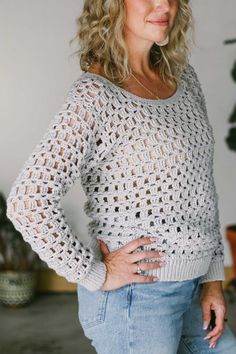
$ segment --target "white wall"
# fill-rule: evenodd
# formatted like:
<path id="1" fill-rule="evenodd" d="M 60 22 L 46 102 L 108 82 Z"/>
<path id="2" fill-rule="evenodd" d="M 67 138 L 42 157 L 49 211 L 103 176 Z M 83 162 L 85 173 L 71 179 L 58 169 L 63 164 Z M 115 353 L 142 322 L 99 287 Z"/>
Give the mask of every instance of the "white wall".
<path id="1" fill-rule="evenodd" d="M 80 74 L 79 60 L 70 56 L 77 46 L 69 47 L 69 41 L 74 35 L 76 28 L 75 20 L 78 16 L 83 6 L 83 0 L 53 0 L 41 1 L 23 0 L 19 1 L 7 0 L 0 0 L 0 124 L 0 164 L 1 168 L 0 179 L 0 189 L 7 195 L 14 180 L 19 172 L 20 168 L 44 132 L 50 120 L 59 108 L 70 85 Z M 235 102 L 235 87 L 229 74 L 231 68 L 236 57 L 236 46 L 226 46 L 222 44 L 224 39 L 236 36 L 235 16 L 236 6 L 235 0 L 227 0 L 223 5 L 221 0 L 192 0 L 196 26 L 196 45 L 192 51 L 191 61 L 199 75 L 207 101 L 209 118 L 213 127 L 216 141 L 215 148 L 215 180 L 219 198 L 221 229 L 224 238 L 226 225 L 236 222 L 235 204 L 236 194 L 235 188 L 236 154 L 228 150 L 224 140 L 227 134 L 228 126 L 228 119 Z M 87 240 L 86 233 L 86 225 L 89 220 L 84 213 L 83 208 L 85 196 L 78 182 L 69 192 L 63 200 L 63 204 L 70 223 L 82 240 Z M 228 244 L 225 240 L 225 265 L 230 265 L 232 261 Z"/>

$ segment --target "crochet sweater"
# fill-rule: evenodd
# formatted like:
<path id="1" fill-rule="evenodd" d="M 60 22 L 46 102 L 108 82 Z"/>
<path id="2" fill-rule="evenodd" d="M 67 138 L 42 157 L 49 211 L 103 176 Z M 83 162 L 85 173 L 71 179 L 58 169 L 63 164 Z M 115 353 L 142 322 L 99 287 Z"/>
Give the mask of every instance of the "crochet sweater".
<path id="1" fill-rule="evenodd" d="M 219 221 L 218 198 L 215 187 L 213 173 L 214 140 L 212 127 L 208 119 L 205 98 L 197 75 L 192 65 L 187 64 L 181 76 L 181 82 L 172 96 L 165 99 L 151 99 L 138 96 L 120 87 L 100 75 L 83 71 L 70 87 L 60 108 L 51 121 L 43 136 L 26 161 L 11 188 L 7 201 L 7 215 L 24 239 L 47 265 L 69 281 L 77 283 L 92 291 L 99 290 L 105 280 L 107 269 L 96 239 L 102 239 L 112 251 L 137 238 L 148 236 L 159 237 L 156 242 L 137 248 L 137 252 L 141 250 L 160 250 L 165 253 L 164 259 L 166 264 L 160 268 L 145 270 L 142 274 L 156 276 L 165 281 L 186 280 L 201 276 L 201 283 L 214 280 L 224 280 L 224 253 Z M 87 199 L 83 210 L 91 220 L 88 224 L 89 243 L 85 245 L 77 236 L 70 226 L 61 205 L 61 199 L 79 177 Z M 158 261 L 160 258 L 147 258 L 141 261 Z"/>

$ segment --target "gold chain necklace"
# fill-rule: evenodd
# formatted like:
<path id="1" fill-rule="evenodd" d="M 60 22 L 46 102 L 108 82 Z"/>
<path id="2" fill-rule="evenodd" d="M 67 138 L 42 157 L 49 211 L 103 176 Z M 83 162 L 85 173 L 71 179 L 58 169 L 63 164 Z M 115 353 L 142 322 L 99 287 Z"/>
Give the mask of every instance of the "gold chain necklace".
<path id="1" fill-rule="evenodd" d="M 131 73 L 131 74 L 138 83 L 147 91 L 151 94 L 157 99 L 159 99 L 161 98 L 156 95 L 152 93 L 154 92 L 152 92 L 148 89 L 135 77 L 133 73 Z"/>

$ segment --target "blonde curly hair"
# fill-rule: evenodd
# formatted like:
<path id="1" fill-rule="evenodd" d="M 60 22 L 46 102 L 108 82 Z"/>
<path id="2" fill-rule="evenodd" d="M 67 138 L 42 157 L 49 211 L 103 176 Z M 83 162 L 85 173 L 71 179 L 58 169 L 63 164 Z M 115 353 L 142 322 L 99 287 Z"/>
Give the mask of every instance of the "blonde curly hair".
<path id="1" fill-rule="evenodd" d="M 87 71 L 91 64 L 97 63 L 101 65 L 104 73 L 108 79 L 120 86 L 124 80 L 129 79 L 132 71 L 128 61 L 128 52 L 126 43 L 123 34 L 123 30 L 125 22 L 125 9 L 124 0 L 84 0 L 84 4 L 82 14 L 75 20 L 78 27 L 76 34 L 70 41 L 70 45 L 76 39 L 79 43 L 79 49 L 73 53 L 79 56 L 80 60 L 80 66 L 83 71 Z M 180 77 L 182 72 L 188 63 L 188 56 L 190 49 L 190 39 L 194 41 L 193 37 L 194 33 L 194 25 L 191 7 L 187 0 L 179 0 L 178 10 L 173 27 L 169 35 L 169 42 L 166 46 L 160 47 L 154 43 L 150 50 L 149 58 L 151 67 L 169 87 L 173 87 L 180 82 Z M 188 38 L 189 31 L 191 36 Z"/>

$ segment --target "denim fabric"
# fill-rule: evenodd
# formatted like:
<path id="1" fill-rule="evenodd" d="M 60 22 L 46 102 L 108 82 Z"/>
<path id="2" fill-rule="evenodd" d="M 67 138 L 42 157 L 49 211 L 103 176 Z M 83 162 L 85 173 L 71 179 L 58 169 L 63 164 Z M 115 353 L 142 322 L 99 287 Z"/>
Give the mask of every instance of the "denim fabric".
<path id="1" fill-rule="evenodd" d="M 206 354 L 210 353 L 223 354 L 236 354 L 236 339 L 226 323 L 224 332 L 218 341 L 215 348 L 209 348 L 209 341 L 202 338 L 208 333 L 202 329 L 202 314 L 199 298 L 201 285 L 200 278 L 182 281 L 160 281 L 149 283 L 132 283 L 114 290 L 106 291 L 97 290 L 93 293 L 80 285 L 77 286 L 78 302 L 78 317 L 85 335 L 91 342 L 98 354 Z"/>

